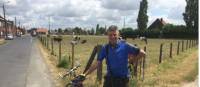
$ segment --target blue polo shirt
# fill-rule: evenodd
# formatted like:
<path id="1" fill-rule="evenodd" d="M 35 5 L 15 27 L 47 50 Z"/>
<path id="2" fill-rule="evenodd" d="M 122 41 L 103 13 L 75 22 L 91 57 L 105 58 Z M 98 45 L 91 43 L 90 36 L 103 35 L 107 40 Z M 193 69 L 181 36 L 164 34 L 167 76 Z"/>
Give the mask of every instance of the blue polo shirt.
<path id="1" fill-rule="evenodd" d="M 128 69 L 128 54 L 130 54 L 137 55 L 139 52 L 139 48 L 136 47 L 127 43 L 127 42 L 121 40 L 119 41 L 118 41 L 115 47 L 112 47 L 108 44 L 104 45 L 101 50 L 99 54 L 98 53 L 98 57 L 97 60 L 99 61 L 103 61 L 104 58 L 106 58 L 107 66 L 107 76 L 111 76 L 112 75 L 114 77 L 120 77 L 124 78 L 125 77 L 129 77 L 130 75 L 130 73 Z M 106 53 L 106 48 L 108 48 L 108 54 L 106 54 L 107 52 Z M 107 56 L 109 57 L 106 57 Z"/>

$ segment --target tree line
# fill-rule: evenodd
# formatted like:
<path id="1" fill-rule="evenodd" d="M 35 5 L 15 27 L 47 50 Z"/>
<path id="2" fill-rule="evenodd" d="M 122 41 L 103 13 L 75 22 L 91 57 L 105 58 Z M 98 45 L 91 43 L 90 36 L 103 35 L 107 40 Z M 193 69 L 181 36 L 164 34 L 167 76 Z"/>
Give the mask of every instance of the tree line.
<path id="1" fill-rule="evenodd" d="M 93 28 L 89 29 L 85 29 L 80 27 L 68 28 L 63 28 L 65 29 L 60 28 L 56 29 L 54 31 L 50 31 L 53 33 L 58 34 L 64 34 L 68 35 L 74 33 L 78 35 L 105 35 L 106 33 L 106 26 L 100 26 L 98 23 L 96 26 L 96 29 Z"/>
<path id="2" fill-rule="evenodd" d="M 120 32 L 122 36 L 126 38 L 129 37 L 131 38 L 139 36 L 144 36 L 152 38 L 159 38 L 157 37 L 164 38 L 198 38 L 198 0 L 186 0 L 186 4 L 185 11 L 183 14 L 183 20 L 185 21 L 186 25 L 179 25 L 167 24 L 162 27 L 158 29 L 147 29 L 148 18 L 147 11 L 148 7 L 148 3 L 147 0 L 143 0 L 140 2 L 140 6 L 137 21 L 137 25 L 138 25 L 137 29 L 127 28 L 122 29 Z"/>
<path id="3" fill-rule="evenodd" d="M 160 37 L 167 38 L 191 38 L 198 37 L 198 0 L 186 0 L 186 4 L 185 11 L 182 16 L 183 16 L 183 20 L 185 21 L 186 25 L 179 25 L 167 24 L 162 27 L 158 29 L 147 29 L 148 18 L 149 18 L 147 14 L 148 6 L 148 1 L 146 0 L 142 0 L 141 2 L 140 0 L 140 5 L 137 20 L 137 27 L 138 28 L 134 29 L 130 27 L 127 27 L 120 29 L 120 32 L 123 37 L 135 37 L 139 35 L 140 36 L 144 36 L 152 38 L 156 38 Z M 96 28 L 87 29 L 79 27 L 69 28 L 60 28 L 53 30 L 55 31 L 50 31 L 58 34 L 70 34 L 74 33 L 78 35 L 105 35 L 106 33 L 107 27 L 105 26 L 100 26 L 100 24 L 98 24 L 97 23 Z"/>

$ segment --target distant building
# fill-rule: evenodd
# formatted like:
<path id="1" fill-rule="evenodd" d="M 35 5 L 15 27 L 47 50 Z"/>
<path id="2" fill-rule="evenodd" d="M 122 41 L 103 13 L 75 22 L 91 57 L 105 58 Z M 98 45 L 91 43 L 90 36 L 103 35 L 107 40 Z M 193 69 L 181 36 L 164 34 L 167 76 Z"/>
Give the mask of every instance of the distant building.
<path id="1" fill-rule="evenodd" d="M 4 26 L 5 24 L 4 19 L 1 15 L 0 17 L 0 37 L 3 37 L 4 33 Z"/>
<path id="2" fill-rule="evenodd" d="M 16 30 L 14 29 L 15 27 L 13 26 L 15 26 L 13 21 L 7 20 L 6 21 L 7 29 L 7 33 L 10 34 L 14 34 Z M 5 26 L 5 21 L 3 17 L 1 15 L 0 18 L 0 37 L 6 36 L 5 35 L 6 31 Z"/>
<path id="3" fill-rule="evenodd" d="M 37 28 L 36 31 L 37 35 L 47 35 L 48 33 L 48 29 L 44 28 Z"/>
<path id="4" fill-rule="evenodd" d="M 162 19 L 164 18 L 159 18 L 161 19 L 157 18 L 148 28 L 149 29 L 162 29 L 164 25 L 168 24 Z"/>
<path id="5" fill-rule="evenodd" d="M 32 36 L 43 35 L 47 35 L 48 33 L 48 29 L 44 28 L 33 28 L 29 30 L 28 29 L 28 34 L 29 32 Z"/>

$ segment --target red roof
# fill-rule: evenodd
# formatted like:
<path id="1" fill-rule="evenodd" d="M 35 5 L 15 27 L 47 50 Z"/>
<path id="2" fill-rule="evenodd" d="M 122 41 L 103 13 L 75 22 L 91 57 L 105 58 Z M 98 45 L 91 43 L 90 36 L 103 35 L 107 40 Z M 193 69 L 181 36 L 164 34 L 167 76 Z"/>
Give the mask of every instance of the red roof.
<path id="1" fill-rule="evenodd" d="M 45 32 L 45 33 L 49 31 L 45 28 L 37 28 L 36 32 Z"/>

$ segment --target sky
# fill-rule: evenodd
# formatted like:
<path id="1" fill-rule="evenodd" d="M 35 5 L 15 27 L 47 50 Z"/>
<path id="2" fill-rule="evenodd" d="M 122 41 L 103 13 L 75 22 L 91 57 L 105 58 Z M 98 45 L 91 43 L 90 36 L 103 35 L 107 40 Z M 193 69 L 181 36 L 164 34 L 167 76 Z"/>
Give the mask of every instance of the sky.
<path id="1" fill-rule="evenodd" d="M 27 27 L 25 28 L 38 27 L 48 28 L 49 21 L 50 19 L 51 29 L 71 27 L 77 27 L 75 26 L 81 27 L 87 29 L 95 28 L 97 23 L 101 25 L 99 26 L 106 27 L 104 26 L 116 25 L 119 27 L 123 27 L 124 21 L 125 19 L 125 26 L 128 27 L 137 28 L 137 21 L 136 21 L 138 14 L 140 2 L 142 0 L 0 0 L 0 6 L 2 6 L 4 2 L 5 3 L 6 13 L 6 18 L 7 18 L 14 21 L 15 16 L 17 18 L 17 22 L 19 25 L 19 20 L 21 25 Z M 185 0 L 148 0 L 148 14 L 149 18 L 148 25 L 150 25 L 157 18 L 163 18 L 167 23 L 171 23 L 179 25 L 185 25 L 182 14 L 184 11 L 186 4 Z M 0 9 L 0 10 L 0 14 L 2 17 L 3 13 L 2 9 Z"/>

